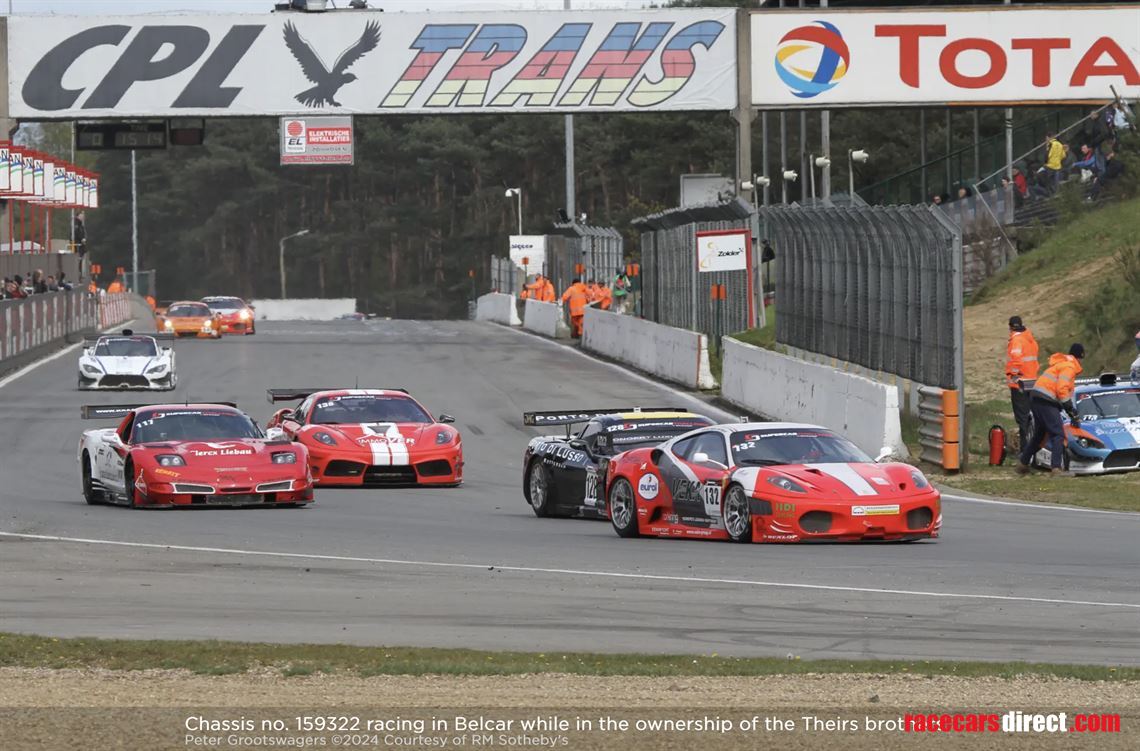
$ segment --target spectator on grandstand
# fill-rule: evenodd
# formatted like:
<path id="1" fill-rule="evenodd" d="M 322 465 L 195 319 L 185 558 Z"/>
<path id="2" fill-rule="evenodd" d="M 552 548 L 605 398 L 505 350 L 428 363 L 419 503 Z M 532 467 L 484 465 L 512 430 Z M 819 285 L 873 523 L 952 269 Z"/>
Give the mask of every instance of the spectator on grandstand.
<path id="1" fill-rule="evenodd" d="M 61 272 L 58 278 L 58 288 L 62 291 L 69 291 L 73 289 L 73 285 L 68 281 L 66 279 L 66 274 L 63 272 Z"/>
<path id="2" fill-rule="evenodd" d="M 957 195 L 957 199 L 963 199 L 968 198 L 973 196 L 973 191 L 966 185 L 962 185 L 958 187 Z"/>
<path id="3" fill-rule="evenodd" d="M 1064 429 L 1061 417 L 1062 408 L 1067 412 L 1074 427 L 1079 427 L 1080 421 L 1072 399 L 1076 378 L 1082 371 L 1080 360 L 1085 356 L 1085 349 L 1081 343 L 1073 343 L 1067 354 L 1055 353 L 1050 357 L 1049 366 L 1036 381 L 1031 392 L 1034 427 L 1032 437 L 1022 448 L 1016 470 L 1019 474 L 1027 474 L 1030 470 L 1030 463 L 1038 447 L 1043 445 L 1050 450 L 1052 473 L 1056 475 L 1063 473 L 1064 441 Z"/>
<path id="4" fill-rule="evenodd" d="M 23 287 L 22 278 L 17 274 L 13 279 L 5 279 L 4 287 L 5 299 L 22 299 L 27 297 Z"/>
<path id="5" fill-rule="evenodd" d="M 1045 140 L 1046 162 L 1042 168 L 1043 174 L 1049 177 L 1048 184 L 1050 193 L 1054 191 L 1060 182 L 1063 171 L 1063 163 L 1068 149 L 1056 138 L 1054 133 L 1047 131 Z"/>
<path id="6" fill-rule="evenodd" d="M 48 292 L 52 292 L 59 291 L 60 288 L 58 284 L 54 275 L 48 275 L 46 278 L 46 286 Z"/>
<path id="7" fill-rule="evenodd" d="M 1080 146 L 1080 159 L 1076 161 L 1072 164 L 1072 170 L 1082 175 L 1082 182 L 1085 182 L 1101 173 L 1102 169 L 1099 152 L 1086 143 Z M 1082 174 L 1087 170 L 1090 174 L 1086 176 Z"/>
<path id="8" fill-rule="evenodd" d="M 1127 103 L 1122 100 L 1118 100 L 1112 109 L 1112 120 L 1113 128 L 1117 133 L 1132 129 L 1132 113 Z"/>
<path id="9" fill-rule="evenodd" d="M 1031 381 L 1037 378 L 1039 369 L 1038 354 L 1038 345 L 1033 335 L 1023 323 L 1021 316 L 1010 316 L 1008 323 L 1009 333 L 1005 370 L 1006 384 L 1010 390 L 1012 411 L 1018 427 L 1019 449 L 1024 446 L 1030 435 L 1032 426 L 1031 414 L 1032 404 L 1030 393 L 1023 386 L 1023 381 Z"/>
<path id="10" fill-rule="evenodd" d="M 1080 130 L 1075 134 L 1074 138 L 1070 143 L 1071 151 L 1075 151 L 1084 144 L 1095 150 L 1110 134 L 1108 123 L 1111 116 L 1108 110 L 1102 111 L 1092 110 L 1084 121 Z"/>
<path id="11" fill-rule="evenodd" d="M 1124 174 L 1125 170 L 1124 164 L 1117 158 L 1114 151 L 1110 151 L 1105 157 L 1104 168 L 1101 173 L 1094 177 L 1092 186 L 1089 196 L 1091 200 L 1096 200 L 1104 187 Z"/>
<path id="12" fill-rule="evenodd" d="M 937 206 L 943 204 L 943 197 L 939 194 L 933 194 L 931 201 L 932 205 Z"/>
<path id="13" fill-rule="evenodd" d="M 1022 169 L 1016 166 L 1012 168 L 1013 182 L 1017 195 L 1018 194 L 1023 198 L 1029 198 L 1029 189 L 1027 179 Z"/>
<path id="14" fill-rule="evenodd" d="M 43 294 L 48 291 L 45 277 L 42 269 L 36 269 L 33 273 L 31 279 L 33 294 Z"/>

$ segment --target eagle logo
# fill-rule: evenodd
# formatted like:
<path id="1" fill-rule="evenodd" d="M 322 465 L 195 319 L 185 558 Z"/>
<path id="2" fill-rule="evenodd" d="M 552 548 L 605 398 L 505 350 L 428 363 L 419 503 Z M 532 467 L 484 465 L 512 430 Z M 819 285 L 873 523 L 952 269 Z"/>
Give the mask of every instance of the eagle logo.
<path id="1" fill-rule="evenodd" d="M 346 71 L 360 58 L 377 47 L 381 35 L 379 22 L 368 22 L 360 39 L 342 53 L 330 71 L 321 58 L 300 34 L 292 22 L 284 24 L 284 39 L 290 51 L 299 64 L 306 78 L 315 85 L 295 96 L 296 101 L 310 107 L 343 106 L 334 98 L 341 87 L 358 79 L 355 75 Z"/>

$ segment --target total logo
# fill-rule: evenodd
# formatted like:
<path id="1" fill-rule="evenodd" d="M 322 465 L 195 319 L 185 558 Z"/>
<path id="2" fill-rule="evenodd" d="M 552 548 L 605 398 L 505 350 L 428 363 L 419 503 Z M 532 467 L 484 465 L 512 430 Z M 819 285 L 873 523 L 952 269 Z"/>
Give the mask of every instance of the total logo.
<path id="1" fill-rule="evenodd" d="M 780 39 L 775 58 L 775 67 L 778 75 L 797 98 L 812 98 L 835 87 L 849 71 L 850 51 L 839 29 L 829 22 L 817 20 L 812 24 L 792 29 Z"/>
<path id="2" fill-rule="evenodd" d="M 638 484 L 638 492 L 641 497 L 647 500 L 652 500 L 656 498 L 659 493 L 660 486 L 657 477 L 652 474 L 644 474 L 641 478 Z"/>

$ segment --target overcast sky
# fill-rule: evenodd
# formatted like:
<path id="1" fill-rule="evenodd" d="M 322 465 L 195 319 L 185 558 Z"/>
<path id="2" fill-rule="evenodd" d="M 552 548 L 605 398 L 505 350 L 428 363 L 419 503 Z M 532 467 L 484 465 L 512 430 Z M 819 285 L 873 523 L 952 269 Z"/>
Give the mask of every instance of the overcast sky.
<path id="1" fill-rule="evenodd" d="M 108 15 L 117 14 L 192 12 L 218 13 L 223 12 L 248 13 L 267 12 L 273 8 L 275 0 L 0 0 L 0 13 L 7 13 L 10 4 L 12 12 L 19 14 L 36 13 Z M 519 9 L 557 10 L 563 8 L 563 0 L 369 0 L 369 6 L 390 11 L 416 11 L 515 10 Z M 638 8 L 647 6 L 647 0 L 572 0 L 571 5 L 576 9 L 623 8 Z M 333 0 L 338 7 L 347 7 L 349 0 Z"/>

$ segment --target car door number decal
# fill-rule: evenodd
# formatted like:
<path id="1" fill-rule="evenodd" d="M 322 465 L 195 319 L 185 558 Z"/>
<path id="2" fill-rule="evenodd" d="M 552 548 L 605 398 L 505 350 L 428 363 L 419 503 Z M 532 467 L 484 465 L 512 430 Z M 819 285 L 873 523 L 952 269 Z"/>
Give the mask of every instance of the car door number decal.
<path id="1" fill-rule="evenodd" d="M 596 506 L 598 501 L 598 472 L 594 469 L 587 469 L 585 484 L 586 482 L 584 502 L 586 506 Z"/>
<path id="2" fill-rule="evenodd" d="M 704 485 L 702 491 L 706 514 L 711 518 L 716 519 L 720 517 L 721 511 L 721 488 L 719 483 L 710 483 Z"/>

